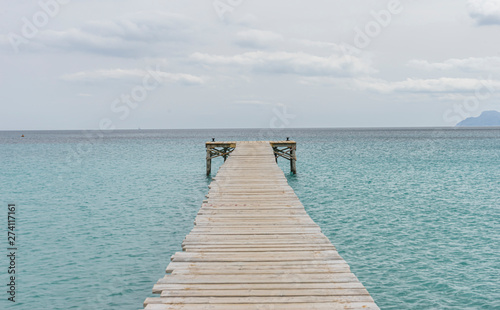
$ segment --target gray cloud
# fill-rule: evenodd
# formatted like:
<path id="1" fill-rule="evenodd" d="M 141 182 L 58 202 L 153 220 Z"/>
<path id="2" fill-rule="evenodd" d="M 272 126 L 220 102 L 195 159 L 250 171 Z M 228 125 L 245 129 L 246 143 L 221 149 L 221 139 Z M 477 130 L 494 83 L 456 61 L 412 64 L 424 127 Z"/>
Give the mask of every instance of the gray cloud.
<path id="1" fill-rule="evenodd" d="M 496 56 L 491 57 L 471 57 L 462 59 L 454 58 L 446 60 L 442 62 L 436 62 L 432 63 L 425 60 L 411 60 L 409 63 L 410 66 L 421 69 L 432 70 L 459 70 L 467 72 L 482 72 L 480 71 L 489 72 L 498 72 L 500 69 L 500 57 Z"/>
<path id="2" fill-rule="evenodd" d="M 260 106 L 267 105 L 271 105 L 272 103 L 267 101 L 257 100 L 237 100 L 233 102 L 233 104 L 242 105 L 253 105 Z"/>
<path id="3" fill-rule="evenodd" d="M 475 20 L 478 25 L 500 25 L 500 0 L 469 0 L 467 3 L 467 8 L 470 16 Z"/>
<path id="4" fill-rule="evenodd" d="M 136 69 L 109 69 L 107 70 L 82 71 L 61 76 L 61 79 L 66 81 L 85 82 L 119 81 L 137 81 L 147 75 L 149 71 Z M 173 82 L 188 85 L 199 85 L 204 83 L 204 79 L 194 75 L 182 73 L 172 73 L 160 71 L 155 72 L 159 79 L 169 83 Z"/>
<path id="5" fill-rule="evenodd" d="M 117 19 L 90 21 L 79 28 L 70 28 L 62 31 L 50 30 L 41 32 L 38 42 L 49 48 L 76 51 L 80 51 L 126 57 L 131 56 L 142 56 L 157 55 L 170 50 L 161 47 L 162 45 L 177 46 L 189 40 L 194 31 L 189 19 L 181 15 L 161 12 L 138 12 Z"/>
<path id="6" fill-rule="evenodd" d="M 443 77 L 436 79 L 415 79 L 409 78 L 405 80 L 395 82 L 378 79 L 374 79 L 356 80 L 355 83 L 360 89 L 365 89 L 383 93 L 403 92 L 412 93 L 451 93 L 474 92 L 482 88 L 495 89 L 500 89 L 500 81 L 496 80 L 485 80 L 465 78 L 453 78 Z"/>
<path id="7" fill-rule="evenodd" d="M 274 74 L 291 74 L 303 76 L 333 76 L 342 77 L 371 74 L 375 71 L 367 61 L 354 57 L 345 57 L 341 55 L 333 55 L 326 57 L 318 56 L 301 52 L 270 52 L 256 51 L 230 56 L 214 55 L 199 53 L 194 53 L 190 58 L 195 62 L 206 65 L 221 66 L 219 65 L 232 66 L 249 69 L 256 72 Z"/>
<path id="8" fill-rule="evenodd" d="M 400 81 L 390 81 L 382 79 L 366 77 L 362 78 L 351 78 L 343 79 L 327 77 L 309 77 L 303 78 L 302 82 L 307 85 L 318 84 L 337 86 L 341 88 L 350 89 L 358 91 L 371 91 L 383 94 L 402 93 L 427 94 L 435 94 L 450 99 L 462 98 L 458 96 L 463 93 L 471 93 L 483 91 L 487 91 L 493 93 L 500 88 L 500 80 L 464 78 L 454 78 L 444 77 L 433 79 L 408 78 Z"/>
<path id="9" fill-rule="evenodd" d="M 270 31 L 265 31 L 254 29 L 243 31 L 237 33 L 237 37 L 236 44 L 242 47 L 251 48 L 255 48 L 259 49 L 262 48 L 266 48 L 277 43 L 283 42 L 284 40 L 283 36 L 277 33 Z"/>

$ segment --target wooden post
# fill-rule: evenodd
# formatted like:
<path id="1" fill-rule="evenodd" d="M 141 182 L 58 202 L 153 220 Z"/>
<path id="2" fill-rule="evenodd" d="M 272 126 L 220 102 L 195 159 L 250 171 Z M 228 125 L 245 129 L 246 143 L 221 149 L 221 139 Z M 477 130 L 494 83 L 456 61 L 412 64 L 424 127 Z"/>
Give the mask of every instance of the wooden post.
<path id="1" fill-rule="evenodd" d="M 223 149 L 224 155 L 223 156 L 224 162 L 225 162 L 227 158 L 227 154 L 226 153 L 228 152 L 228 148 L 224 147 Z"/>
<path id="2" fill-rule="evenodd" d="M 211 149 L 209 148 L 207 148 L 206 163 L 206 174 L 208 177 L 211 173 Z"/>
<path id="3" fill-rule="evenodd" d="M 291 157 L 290 162 L 291 172 L 294 174 L 296 174 L 296 147 L 295 145 L 291 147 L 290 153 Z"/>
<path id="4" fill-rule="evenodd" d="M 206 173 L 208 177 L 211 173 L 211 165 L 212 159 L 219 157 L 223 157 L 224 162 L 229 158 L 230 154 L 236 147 L 236 142 L 218 142 L 213 140 L 205 143 L 206 147 Z"/>

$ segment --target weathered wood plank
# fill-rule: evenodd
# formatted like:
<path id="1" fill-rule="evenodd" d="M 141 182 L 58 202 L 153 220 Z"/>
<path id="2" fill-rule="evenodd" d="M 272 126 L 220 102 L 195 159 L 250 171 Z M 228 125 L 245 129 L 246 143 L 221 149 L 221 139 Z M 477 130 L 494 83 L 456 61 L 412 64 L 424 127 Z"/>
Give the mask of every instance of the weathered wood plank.
<path id="1" fill-rule="evenodd" d="M 317 260 L 327 260 L 342 259 L 336 251 L 304 251 L 300 252 L 256 252 L 251 254 L 251 255 L 239 252 L 212 252 L 208 253 L 198 252 L 177 252 L 171 257 L 171 261 L 178 262 L 186 261 L 189 262 L 201 262 L 205 261 L 220 262 L 258 262 L 265 261 L 269 262 L 278 261 L 284 261 Z"/>
<path id="2" fill-rule="evenodd" d="M 171 274 L 176 275 L 182 274 L 205 275 L 238 275 L 265 274 L 287 275 L 306 274 L 317 274 L 340 273 L 350 273 L 350 268 L 347 266 L 340 266 L 342 267 L 330 268 L 314 268 L 312 267 L 308 269 L 303 268 L 285 269 L 267 269 L 245 270 L 229 269 L 225 268 L 215 269 L 207 269 L 185 268 L 186 269 L 179 268 L 175 269 Z"/>
<path id="3" fill-rule="evenodd" d="M 303 304 L 305 303 L 293 304 L 275 304 L 271 303 L 259 304 L 187 304 L 150 304 L 146 306 L 145 310 L 307 310 L 353 310 L 357 309 L 368 310 L 375 310 L 379 309 L 374 302 L 352 302 L 350 303 L 311 303 Z"/>
<path id="4" fill-rule="evenodd" d="M 301 303 L 335 302 L 338 303 L 361 302 L 374 302 L 370 295 L 360 295 L 352 296 L 348 295 L 342 296 L 332 295 L 334 296 L 296 296 L 274 297 L 153 297 L 146 299 L 145 304 L 193 304 L 255 304 L 278 303 L 286 304 Z"/>
<path id="5" fill-rule="evenodd" d="M 364 288 L 359 289 L 293 289 L 271 290 L 267 289 L 241 290 L 190 290 L 165 290 L 161 293 L 161 297 L 272 297 L 295 296 L 352 296 L 369 295 L 368 291 Z"/>
<path id="6" fill-rule="evenodd" d="M 167 273 L 171 272 L 179 268 L 195 268 L 209 270 L 214 270 L 224 268 L 230 270 L 234 269 L 241 270 L 265 270 L 269 269 L 278 271 L 281 270 L 286 270 L 304 268 L 334 268 L 337 266 L 346 264 L 345 260 L 307 260 L 305 261 L 290 261 L 268 262 L 170 262 L 166 269 Z"/>

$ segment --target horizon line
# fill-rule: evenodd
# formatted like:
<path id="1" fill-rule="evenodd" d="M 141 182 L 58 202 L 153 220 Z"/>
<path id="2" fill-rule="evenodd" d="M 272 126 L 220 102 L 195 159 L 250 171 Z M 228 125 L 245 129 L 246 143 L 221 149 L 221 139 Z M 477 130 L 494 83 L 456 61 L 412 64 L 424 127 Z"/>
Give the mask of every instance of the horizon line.
<path id="1" fill-rule="evenodd" d="M 423 126 L 405 127 L 401 126 L 379 127 L 306 127 L 275 128 L 257 127 L 238 127 L 216 128 L 136 128 L 104 129 L 0 129 L 0 132 L 10 132 L 33 131 L 100 131 L 104 132 L 125 131 L 142 131 L 165 130 L 267 130 L 279 132 L 280 131 L 307 129 L 324 129 L 347 130 L 366 130 L 401 129 L 500 129 L 500 126 L 458 126 Z"/>

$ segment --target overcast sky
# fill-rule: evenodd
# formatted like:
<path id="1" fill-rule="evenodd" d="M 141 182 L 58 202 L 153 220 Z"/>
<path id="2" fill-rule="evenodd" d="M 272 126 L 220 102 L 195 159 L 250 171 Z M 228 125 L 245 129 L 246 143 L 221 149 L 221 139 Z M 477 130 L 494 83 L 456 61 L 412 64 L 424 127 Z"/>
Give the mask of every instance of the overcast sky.
<path id="1" fill-rule="evenodd" d="M 385 127 L 452 126 L 466 117 L 479 115 L 484 110 L 500 110 L 500 0 L 339 1 L 315 0 L 301 1 L 279 0 L 181 0 L 175 1 L 83 0 L 0 0 L 0 130 L 35 129 L 101 129 L 295 127 Z"/>

